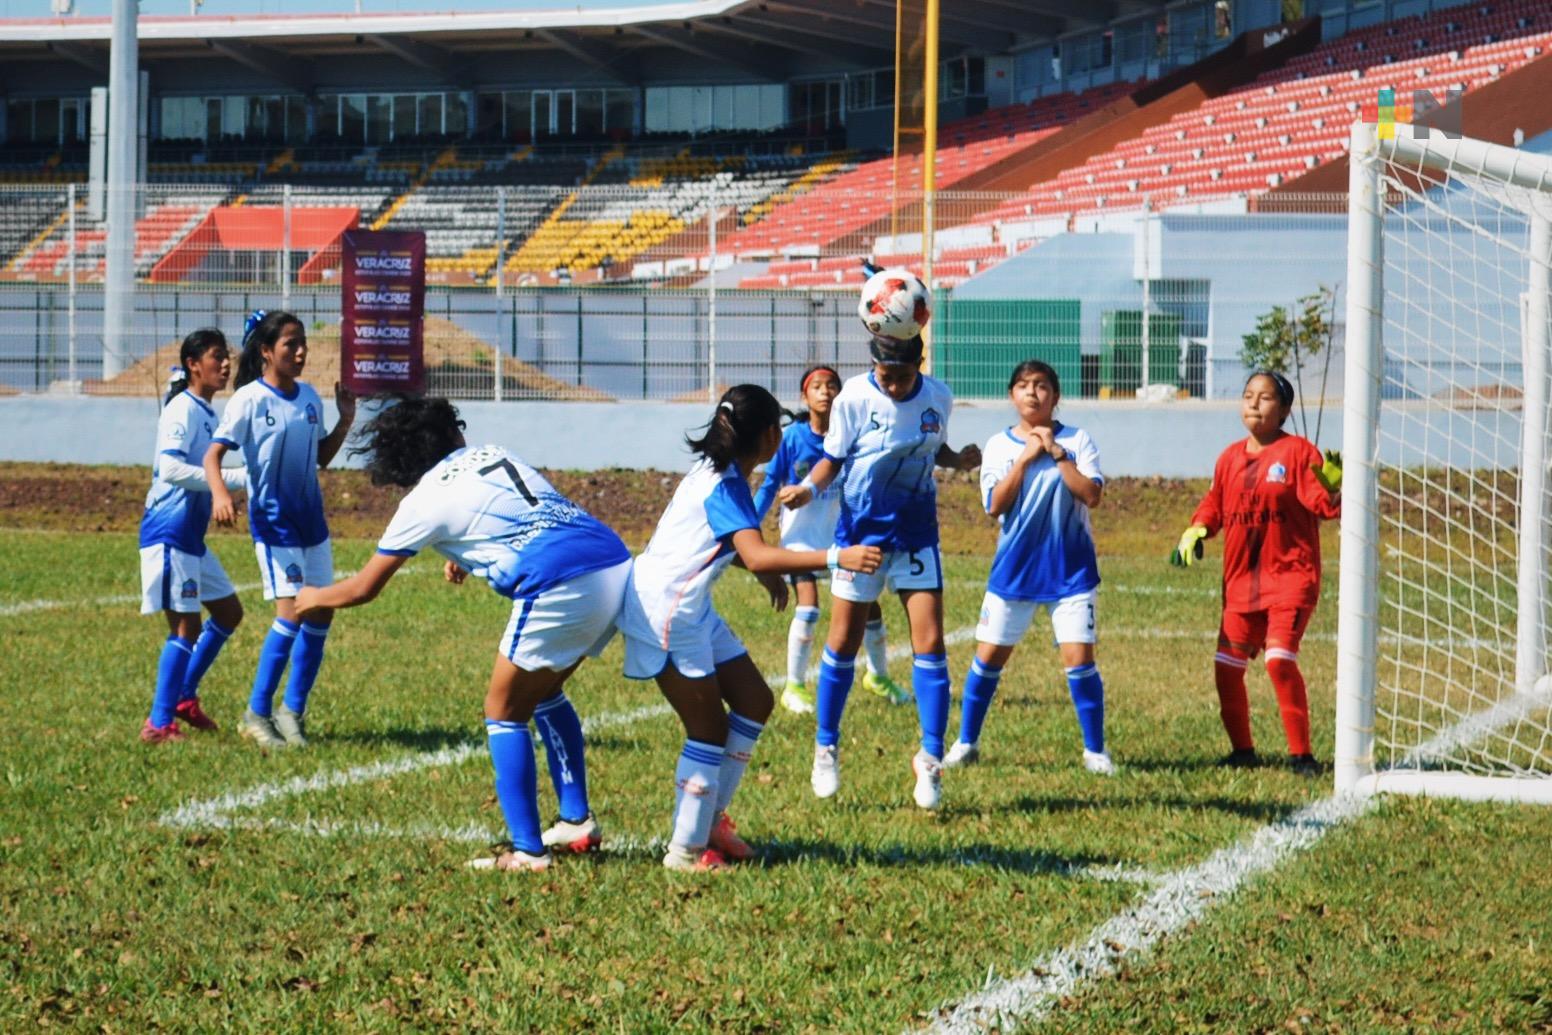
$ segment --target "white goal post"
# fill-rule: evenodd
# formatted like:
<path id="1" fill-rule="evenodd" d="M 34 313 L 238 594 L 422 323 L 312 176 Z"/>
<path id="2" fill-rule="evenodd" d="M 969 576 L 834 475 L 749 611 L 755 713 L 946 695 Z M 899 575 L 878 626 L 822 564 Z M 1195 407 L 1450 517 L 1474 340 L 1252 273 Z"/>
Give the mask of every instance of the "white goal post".
<path id="1" fill-rule="evenodd" d="M 1358 122 L 1351 132 L 1343 421 L 1344 482 L 1340 561 L 1335 780 L 1338 793 L 1400 792 L 1475 799 L 1552 803 L 1552 676 L 1548 676 L 1548 421 L 1549 307 L 1552 303 L 1552 157 L 1411 126 Z"/>

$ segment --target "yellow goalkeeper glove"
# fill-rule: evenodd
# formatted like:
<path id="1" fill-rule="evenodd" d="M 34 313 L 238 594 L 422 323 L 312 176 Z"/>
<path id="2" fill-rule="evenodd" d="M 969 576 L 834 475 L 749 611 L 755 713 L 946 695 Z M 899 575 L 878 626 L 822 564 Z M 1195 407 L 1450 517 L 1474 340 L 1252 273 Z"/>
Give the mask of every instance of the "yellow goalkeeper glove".
<path id="1" fill-rule="evenodd" d="M 1170 564 L 1177 567 L 1189 567 L 1204 556 L 1203 541 L 1208 533 L 1207 527 L 1199 525 L 1192 525 L 1182 535 L 1177 546 L 1170 556 Z"/>
<path id="2" fill-rule="evenodd" d="M 1341 452 L 1334 450 L 1326 450 L 1324 454 L 1324 459 L 1322 463 L 1310 465 L 1318 482 L 1330 493 L 1334 494 L 1341 491 L 1343 472 Z"/>

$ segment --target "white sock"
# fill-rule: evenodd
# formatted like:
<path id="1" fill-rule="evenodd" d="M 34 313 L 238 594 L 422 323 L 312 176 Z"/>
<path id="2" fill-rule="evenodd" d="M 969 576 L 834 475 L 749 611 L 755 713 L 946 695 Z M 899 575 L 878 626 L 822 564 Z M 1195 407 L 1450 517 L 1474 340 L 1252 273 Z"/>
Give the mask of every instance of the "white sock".
<path id="1" fill-rule="evenodd" d="M 723 746 L 687 739 L 676 768 L 676 794 L 672 846 L 694 854 L 705 848 L 716 811 L 719 775 L 724 755 Z"/>
<path id="2" fill-rule="evenodd" d="M 806 683 L 820 611 L 818 607 L 797 606 L 789 628 L 787 651 L 787 677 L 789 682 Z"/>
<path id="3" fill-rule="evenodd" d="M 867 621 L 863 642 L 868 672 L 876 675 L 886 675 L 888 668 L 886 631 L 882 619 Z"/>
<path id="4" fill-rule="evenodd" d="M 763 729 L 763 725 L 731 711 L 728 717 L 729 730 L 718 778 L 716 813 L 725 812 L 738 787 L 750 760 L 755 744 Z"/>

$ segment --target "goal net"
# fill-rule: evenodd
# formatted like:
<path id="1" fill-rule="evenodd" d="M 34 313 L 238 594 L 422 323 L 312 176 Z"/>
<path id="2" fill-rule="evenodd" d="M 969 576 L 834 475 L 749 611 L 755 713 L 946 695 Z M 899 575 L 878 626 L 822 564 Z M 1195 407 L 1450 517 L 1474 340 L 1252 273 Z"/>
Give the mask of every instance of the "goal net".
<path id="1" fill-rule="evenodd" d="M 1552 679 L 1548 679 L 1548 405 L 1549 297 L 1552 285 L 1552 158 L 1404 125 L 1388 127 L 1354 126 L 1350 170 L 1344 452 L 1347 465 L 1343 504 L 1338 685 L 1337 789 L 1410 792 L 1484 799 L 1552 801 Z"/>

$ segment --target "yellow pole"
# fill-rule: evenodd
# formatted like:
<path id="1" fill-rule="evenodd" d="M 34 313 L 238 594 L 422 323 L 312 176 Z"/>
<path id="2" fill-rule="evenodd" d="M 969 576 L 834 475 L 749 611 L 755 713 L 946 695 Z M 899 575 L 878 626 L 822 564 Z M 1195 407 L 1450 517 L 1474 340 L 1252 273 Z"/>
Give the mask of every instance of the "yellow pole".
<path id="1" fill-rule="evenodd" d="M 935 169 L 938 121 L 939 25 L 940 0 L 926 0 L 926 29 L 924 67 L 924 138 L 922 158 L 923 178 L 922 221 L 922 280 L 931 293 L 933 286 L 933 231 L 935 219 Z M 932 370 L 931 334 L 924 334 L 923 370 L 930 374 Z"/>

